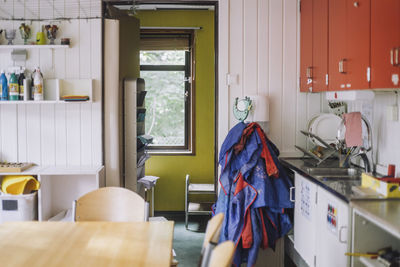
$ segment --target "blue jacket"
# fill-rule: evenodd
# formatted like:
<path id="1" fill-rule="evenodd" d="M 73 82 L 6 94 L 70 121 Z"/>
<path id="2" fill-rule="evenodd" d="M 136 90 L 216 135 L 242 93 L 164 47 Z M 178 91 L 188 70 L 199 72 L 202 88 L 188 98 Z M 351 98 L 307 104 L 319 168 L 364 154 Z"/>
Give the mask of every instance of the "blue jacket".
<path id="1" fill-rule="evenodd" d="M 220 151 L 219 160 L 221 167 L 220 179 L 221 189 L 215 208 L 215 213 L 223 212 L 225 216 L 221 232 L 220 242 L 231 240 L 236 243 L 236 250 L 234 258 L 234 264 L 239 267 L 242 262 L 247 262 L 248 266 L 252 266 L 256 263 L 259 246 L 275 248 L 276 240 L 286 234 L 293 227 L 284 209 L 293 208 L 293 204 L 289 198 L 289 189 L 292 185 L 278 159 L 279 151 L 274 144 L 266 138 L 268 150 L 279 172 L 279 177 L 268 177 L 265 160 L 261 156 L 263 145 L 259 132 L 253 131 L 247 139 L 242 151 L 236 155 L 233 148 L 240 140 L 244 131 L 249 124 L 239 123 L 229 131 Z"/>

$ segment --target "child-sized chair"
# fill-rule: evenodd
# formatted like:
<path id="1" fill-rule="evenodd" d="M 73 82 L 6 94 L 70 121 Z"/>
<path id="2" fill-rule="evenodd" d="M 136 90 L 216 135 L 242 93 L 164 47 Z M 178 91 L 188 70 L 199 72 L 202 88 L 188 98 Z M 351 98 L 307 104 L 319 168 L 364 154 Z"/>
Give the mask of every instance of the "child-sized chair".
<path id="1" fill-rule="evenodd" d="M 74 210 L 73 214 L 74 214 L 75 221 L 101 221 L 124 222 L 134 222 L 147 221 L 148 213 L 146 204 L 143 198 L 134 192 L 124 188 L 116 187 L 104 187 L 86 194 L 75 201 Z"/>

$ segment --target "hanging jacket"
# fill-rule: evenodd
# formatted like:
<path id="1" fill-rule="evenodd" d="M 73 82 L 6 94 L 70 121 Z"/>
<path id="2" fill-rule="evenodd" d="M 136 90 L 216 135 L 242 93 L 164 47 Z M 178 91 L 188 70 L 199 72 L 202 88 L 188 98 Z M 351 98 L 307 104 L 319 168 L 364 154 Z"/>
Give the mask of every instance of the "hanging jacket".
<path id="1" fill-rule="evenodd" d="M 231 240 L 237 245 L 233 263 L 238 266 L 243 262 L 247 262 L 248 266 L 253 266 L 256 261 L 259 247 L 265 248 L 270 247 L 274 249 L 276 240 L 286 234 L 292 228 L 291 223 L 284 209 L 293 208 L 293 204 L 289 198 L 289 189 L 292 185 L 278 159 L 279 151 L 276 147 L 266 136 L 259 125 L 255 123 L 248 124 L 238 123 L 229 132 L 220 150 L 219 161 L 221 168 L 220 182 L 221 190 L 215 208 L 215 213 L 223 212 L 225 216 L 221 232 L 220 242 Z"/>

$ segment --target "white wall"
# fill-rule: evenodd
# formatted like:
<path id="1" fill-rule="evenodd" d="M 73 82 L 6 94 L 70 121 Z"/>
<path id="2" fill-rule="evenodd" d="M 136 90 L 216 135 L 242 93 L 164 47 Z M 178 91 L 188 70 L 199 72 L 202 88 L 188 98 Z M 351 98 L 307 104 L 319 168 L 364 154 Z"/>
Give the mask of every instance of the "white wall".
<path id="1" fill-rule="evenodd" d="M 102 164 L 101 78 L 102 39 L 101 19 L 73 19 L 69 21 L 49 21 L 53 24 L 59 25 L 60 31 L 58 36 L 71 38 L 72 46 L 68 49 L 55 49 L 28 50 L 28 59 L 24 64 L 11 61 L 10 50 L 0 49 L 0 67 L 5 69 L 9 66 L 21 65 L 30 70 L 39 65 L 45 78 L 94 78 L 94 103 L 42 104 L 0 105 L 0 161 L 26 161 L 44 165 L 93 166 Z M 7 19 L 24 17 L 28 19 L 36 19 L 66 17 L 99 17 L 101 13 L 101 1 L 62 1 L 58 0 L 52 1 L 39 0 L 23 1 L 0 0 L 0 25 L 1 29 L 13 28 L 17 29 L 22 21 L 13 21 Z M 33 38 L 42 25 L 49 22 L 41 21 L 26 21 L 32 27 Z M 17 32 L 15 43 L 22 43 L 20 36 Z M 4 44 L 4 39 L 0 41 Z"/>
<path id="2" fill-rule="evenodd" d="M 299 53 L 299 23 L 298 0 L 221 0 L 219 8 L 219 126 L 219 147 L 220 147 L 229 129 L 237 123 L 232 112 L 232 104 L 236 97 L 241 98 L 248 95 L 267 94 L 270 99 L 270 131 L 268 135 L 279 148 L 282 156 L 288 156 L 301 155 L 293 145 L 305 146 L 305 138 L 299 134 L 299 130 L 305 129 L 309 118 L 322 110 L 323 96 L 319 94 L 300 93 L 298 87 Z M 231 84 L 227 86 L 227 74 L 231 74 Z"/>
<path id="3" fill-rule="evenodd" d="M 396 170 L 397 176 L 400 176 L 400 121 L 391 121 L 387 119 L 386 109 L 389 106 L 399 105 L 400 96 L 397 96 L 400 92 L 399 90 L 397 95 L 393 92 L 384 92 L 377 90 L 375 92 L 375 98 L 371 101 L 362 101 L 348 102 L 348 107 L 349 111 L 359 111 L 364 114 L 369 108 L 364 108 L 370 106 L 372 107 L 372 113 L 370 118 L 373 131 L 374 161 L 379 164 L 385 166 L 389 164 L 395 164 L 397 168 Z"/>

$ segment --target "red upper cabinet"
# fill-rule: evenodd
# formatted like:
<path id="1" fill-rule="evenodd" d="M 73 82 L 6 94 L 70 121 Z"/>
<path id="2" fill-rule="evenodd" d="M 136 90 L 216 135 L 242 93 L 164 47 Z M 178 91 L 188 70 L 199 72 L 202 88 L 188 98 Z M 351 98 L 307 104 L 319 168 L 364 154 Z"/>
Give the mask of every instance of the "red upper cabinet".
<path id="1" fill-rule="evenodd" d="M 315 92 L 326 91 L 327 87 L 326 82 L 326 76 L 328 72 L 328 0 L 301 0 L 301 21 L 300 60 L 300 90 L 303 92 Z"/>
<path id="2" fill-rule="evenodd" d="M 370 0 L 336 0 L 329 2 L 329 90 L 344 90 L 365 89 L 369 89 L 370 45 Z"/>
<path id="3" fill-rule="evenodd" d="M 370 0 L 347 0 L 347 27 L 346 25 L 347 35 L 346 39 L 347 47 L 347 52 L 345 65 L 347 78 L 346 89 L 352 90 L 357 89 L 369 89 L 370 85 L 370 10 L 371 12 Z"/>
<path id="4" fill-rule="evenodd" d="M 313 5 L 313 67 L 312 71 L 313 77 L 313 92 L 319 92 L 327 90 L 327 86 L 328 62 L 328 6 L 329 8 L 328 0 L 314 0 Z"/>
<path id="5" fill-rule="evenodd" d="M 344 67 L 346 59 L 346 0 L 337 0 L 333 1 L 329 1 L 329 90 L 345 90 L 346 77 Z"/>
<path id="6" fill-rule="evenodd" d="M 313 23 L 313 0 L 302 0 L 300 9 L 301 9 L 300 17 L 301 21 L 300 52 L 300 92 L 307 92 L 312 91 L 312 73 L 313 59 L 312 55 L 313 47 L 313 31 L 312 27 Z"/>
<path id="7" fill-rule="evenodd" d="M 400 0 L 371 0 L 371 88 L 377 89 L 380 88 L 399 88 L 400 69 Z"/>

